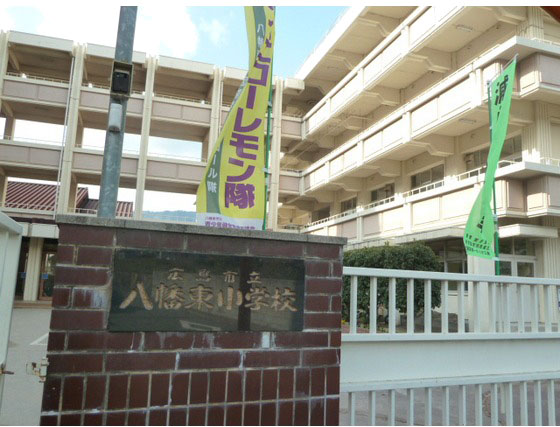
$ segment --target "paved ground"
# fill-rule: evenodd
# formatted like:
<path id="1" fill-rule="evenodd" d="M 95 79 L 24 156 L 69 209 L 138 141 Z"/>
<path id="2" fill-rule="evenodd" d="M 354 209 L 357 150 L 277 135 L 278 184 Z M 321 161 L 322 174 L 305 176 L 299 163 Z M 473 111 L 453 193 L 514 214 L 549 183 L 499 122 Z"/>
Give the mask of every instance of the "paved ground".
<path id="1" fill-rule="evenodd" d="M 31 362 L 38 362 L 46 355 L 47 343 L 47 335 L 49 327 L 51 310 L 44 308 L 14 308 L 7 362 L 7 370 L 13 371 L 16 375 L 8 375 L 5 380 L 3 398 L 0 409 L 0 425 L 39 425 L 40 410 L 43 387 L 37 376 L 26 375 L 26 363 Z"/>

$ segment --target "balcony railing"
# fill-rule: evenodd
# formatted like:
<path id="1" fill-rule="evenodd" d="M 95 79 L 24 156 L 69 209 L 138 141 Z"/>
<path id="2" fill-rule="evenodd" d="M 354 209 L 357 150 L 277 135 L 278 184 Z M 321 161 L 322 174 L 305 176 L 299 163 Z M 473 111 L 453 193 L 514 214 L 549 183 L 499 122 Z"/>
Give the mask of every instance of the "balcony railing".
<path id="1" fill-rule="evenodd" d="M 197 103 L 205 105 L 211 105 L 211 104 L 208 100 L 198 98 L 182 96 L 178 96 L 174 94 L 170 94 L 159 92 L 155 91 L 157 92 L 154 92 L 154 97 L 164 98 L 173 100 L 186 101 Z"/>
<path id="2" fill-rule="evenodd" d="M 547 157 L 541 157 L 540 162 L 541 163 L 546 165 L 550 165 L 560 167 L 560 159 L 551 158 Z"/>
<path id="3" fill-rule="evenodd" d="M 363 206 L 362 209 L 365 210 L 377 207 L 395 201 L 395 197 L 394 195 L 389 197 L 375 201 Z"/>
<path id="4" fill-rule="evenodd" d="M 54 205 L 37 204 L 22 202 L 6 202 L 1 205 L 1 208 L 6 209 L 28 210 L 43 211 L 54 212 Z"/>
<path id="5" fill-rule="evenodd" d="M 148 151 L 148 157 L 157 157 L 163 159 L 174 159 L 205 163 L 207 159 L 203 158 L 183 155 L 179 154 L 169 153 L 160 153 Z M 88 144 L 82 144 L 82 146 L 76 148 L 81 148 L 96 151 L 103 151 L 104 147 L 103 146 Z M 135 155 L 138 156 L 139 154 L 139 149 L 123 149 L 123 154 Z"/>
<path id="6" fill-rule="evenodd" d="M 34 143 L 38 144 L 53 145 L 61 146 L 62 145 L 62 141 L 49 140 L 41 139 L 30 138 L 24 137 L 20 137 L 2 136 L 2 138 L 1 139 L 5 141 L 24 142 Z"/>
<path id="7" fill-rule="evenodd" d="M 69 83 L 69 80 L 65 79 L 60 79 L 47 76 L 43 76 L 41 75 L 24 73 L 6 72 L 6 76 L 15 77 L 26 79 L 34 80 L 38 80 L 51 82 L 67 84 Z"/>
<path id="8" fill-rule="evenodd" d="M 69 208 L 67 212 L 72 213 L 79 215 L 85 215 L 92 216 L 97 215 L 98 210 L 96 209 L 76 208 Z M 117 211 L 116 217 L 121 218 L 132 218 L 132 214 L 130 215 L 120 215 Z"/>
<path id="9" fill-rule="evenodd" d="M 360 205 L 353 209 L 316 221 L 309 223 L 301 228 L 304 229 L 345 217 L 350 215 L 390 203 L 400 199 L 403 201 L 409 197 L 446 186 L 470 178 L 483 175 L 487 167 L 480 167 L 457 175 L 447 177 L 443 179 L 405 192 L 400 195 L 395 195 L 364 205 Z M 509 160 L 501 160 L 498 164 L 498 168 L 520 163 L 519 161 Z M 555 164 L 560 166 L 560 160 L 554 159 L 548 159 L 550 164 Z"/>
<path id="10" fill-rule="evenodd" d="M 355 208 L 336 214 L 329 217 L 318 220 L 308 224 L 304 227 L 310 227 L 316 225 L 325 223 L 330 221 L 333 220 L 345 217 L 353 214 L 356 213 L 361 206 Z"/>

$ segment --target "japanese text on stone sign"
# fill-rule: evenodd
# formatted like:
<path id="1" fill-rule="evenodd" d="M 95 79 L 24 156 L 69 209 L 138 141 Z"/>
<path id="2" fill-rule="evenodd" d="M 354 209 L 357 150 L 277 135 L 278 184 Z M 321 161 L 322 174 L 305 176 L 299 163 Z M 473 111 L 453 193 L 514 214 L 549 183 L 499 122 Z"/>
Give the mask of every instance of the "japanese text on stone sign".
<path id="1" fill-rule="evenodd" d="M 271 289 L 263 285 L 260 273 L 255 271 L 251 272 L 246 283 L 250 285 L 250 289 L 243 291 L 234 285 L 238 278 L 238 272 L 226 270 L 220 274 L 220 281 L 223 285 L 222 289 L 217 290 L 204 285 L 213 279 L 212 273 L 206 269 L 200 269 L 193 283 L 189 284 L 185 278 L 183 269 L 173 268 L 168 271 L 167 280 L 161 281 L 155 285 L 151 292 L 147 291 L 144 283 L 139 281 L 119 306 L 120 309 L 127 309 L 138 297 L 144 309 L 149 310 L 157 309 L 170 310 L 188 309 L 210 311 L 217 309 L 230 310 L 242 306 L 253 311 L 257 311 L 266 309 L 276 311 L 288 311 L 295 312 L 296 294 L 290 287 L 275 287 Z"/>

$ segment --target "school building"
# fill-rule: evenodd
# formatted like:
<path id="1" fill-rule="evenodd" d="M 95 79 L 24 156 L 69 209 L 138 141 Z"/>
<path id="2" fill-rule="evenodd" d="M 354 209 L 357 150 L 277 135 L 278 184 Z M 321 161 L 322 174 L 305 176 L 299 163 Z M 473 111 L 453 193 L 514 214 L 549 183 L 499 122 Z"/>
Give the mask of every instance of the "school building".
<path id="1" fill-rule="evenodd" d="M 342 15 L 292 78 L 274 77 L 269 222 L 270 229 L 347 237 L 347 249 L 424 240 L 440 255 L 448 272 L 482 273 L 489 265 L 467 258 L 461 240 L 471 205 L 482 186 L 490 141 L 486 85 L 515 54 L 518 62 L 507 138 L 496 178 L 496 196 L 500 238 L 502 274 L 560 278 L 560 25 L 539 7 L 511 6 L 466 7 L 465 6 L 353 6 Z M 5 121 L 0 147 L 0 209 L 26 226 L 19 271 L 19 297 L 31 301 L 45 297 L 43 288 L 59 234 L 54 220 L 56 213 L 96 214 L 96 202 L 87 196 L 84 185 L 99 185 L 103 150 L 89 143 L 90 131 L 106 129 L 110 77 L 115 48 L 11 31 L 0 33 L 0 115 Z M 134 52 L 133 92 L 128 104 L 126 132 L 137 140 L 136 149 L 123 153 L 120 187 L 135 190 L 135 203 L 121 203 L 118 215 L 142 219 L 147 192 L 195 194 L 211 150 L 246 70 L 163 56 Z M 64 125 L 64 138 L 57 141 L 41 141 L 15 137 L 19 120 Z M 158 154 L 155 142 L 165 140 L 177 145 L 196 144 L 200 155 L 192 157 Z M 51 184 L 27 183 L 27 189 L 17 182 L 21 178 L 45 181 Z"/>

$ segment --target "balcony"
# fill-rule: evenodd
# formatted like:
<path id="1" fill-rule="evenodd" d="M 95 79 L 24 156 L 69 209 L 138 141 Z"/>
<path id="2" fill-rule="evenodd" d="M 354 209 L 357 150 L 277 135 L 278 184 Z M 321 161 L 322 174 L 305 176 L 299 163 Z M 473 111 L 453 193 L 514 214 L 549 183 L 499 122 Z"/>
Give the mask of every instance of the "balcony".
<path id="1" fill-rule="evenodd" d="M 7 176 L 53 181 L 57 181 L 60 161 L 60 154 L 62 143 L 58 141 L 35 140 L 23 138 L 0 140 L 0 165 L 5 171 Z M 207 160 L 185 156 L 168 154 L 161 154 L 149 152 L 147 166 L 146 189 L 160 191 L 173 191 L 182 193 L 189 192 L 194 194 L 203 175 Z M 88 184 L 99 184 L 102 166 L 103 150 L 100 146 L 88 146 L 87 144 L 82 147 L 76 147 L 74 151 L 72 171 L 78 178 L 78 182 Z M 124 150 L 122 158 L 121 167 L 122 185 L 129 188 L 135 188 L 136 175 L 138 166 L 138 151 L 130 150 Z M 299 195 L 300 189 L 301 171 L 287 170 L 281 170 L 279 180 L 280 194 Z"/>
<path id="2" fill-rule="evenodd" d="M 64 121 L 64 110 L 68 101 L 69 81 L 31 74 L 8 72 L 4 81 L 2 98 L 13 110 L 15 118 L 35 120 L 51 116 L 61 123 Z M 203 141 L 210 127 L 211 103 L 202 99 L 155 91 L 152 102 L 152 133 L 158 133 L 165 137 L 184 138 L 186 134 L 193 140 Z M 108 85 L 84 81 L 81 88 L 79 106 L 84 127 L 102 128 L 106 122 L 106 118 L 110 93 Z M 135 90 L 130 97 L 127 108 L 128 126 L 133 125 L 139 129 L 143 113 L 145 92 Z M 302 140 L 302 117 L 283 115 L 281 128 L 283 137 L 293 140 Z M 225 103 L 222 112 L 222 125 L 225 120 L 229 106 Z M 172 123 L 178 132 L 173 133 L 169 128 Z"/>
<path id="3" fill-rule="evenodd" d="M 377 201 L 304 225 L 299 231 L 305 233 L 347 237 L 350 244 L 357 243 L 371 239 L 384 239 L 452 227 L 464 226 L 478 192 L 480 184 L 484 182 L 485 168 L 481 167 L 435 182 Z M 560 213 L 560 196 L 553 189 L 560 186 L 560 163 L 555 159 L 543 159 L 541 163 L 504 160 L 500 161 L 496 177 L 497 212 L 500 217 L 505 216 L 523 218 L 542 215 Z M 526 190 L 523 182 L 520 178 L 526 182 Z"/>
<path id="4" fill-rule="evenodd" d="M 560 54 L 560 50 L 556 45 L 515 37 L 493 48 L 459 70 L 450 75 L 356 136 L 344 143 L 304 170 L 304 192 L 312 192 L 321 188 L 330 189 L 329 184 L 346 176 L 358 178 L 378 172 L 385 176 L 397 176 L 400 172 L 393 158 L 406 159 L 425 151 L 433 155 L 445 157 L 454 154 L 452 138 L 472 132 L 488 122 L 488 114 L 485 110 L 486 95 L 485 80 L 498 72 L 500 65 L 500 57 L 520 50 L 525 57 L 520 62 L 520 71 L 515 85 L 516 98 L 523 100 L 536 100 L 549 101 L 557 98 L 560 88 L 560 81 L 553 72 L 560 64 L 560 59 L 545 54 Z M 514 100 L 511 112 L 510 126 L 523 127 L 533 123 L 533 114 L 529 103 Z M 539 67 L 544 67 L 545 72 L 539 73 Z"/>
<path id="5" fill-rule="evenodd" d="M 318 103 L 304 118 L 305 138 L 309 137 L 319 130 L 328 120 L 346 110 L 355 115 L 359 109 L 359 115 L 365 116 L 381 105 L 397 106 L 399 102 L 396 87 L 403 88 L 430 69 L 440 72 L 447 72 L 450 68 L 450 60 L 443 55 L 438 55 L 424 63 L 424 61 L 415 61 L 415 68 L 421 67 L 422 73 L 411 73 L 410 61 L 414 51 L 424 44 L 439 31 L 443 30 L 448 22 L 458 18 L 468 8 L 455 6 L 438 6 L 427 8 L 419 8 L 410 15 L 398 26 Z M 406 80 L 398 81 L 397 86 L 384 82 L 389 76 L 399 69 Z M 367 99 L 369 105 L 365 110 L 363 104 L 363 99 Z M 385 83 L 387 87 L 379 87 L 381 83 Z"/>

